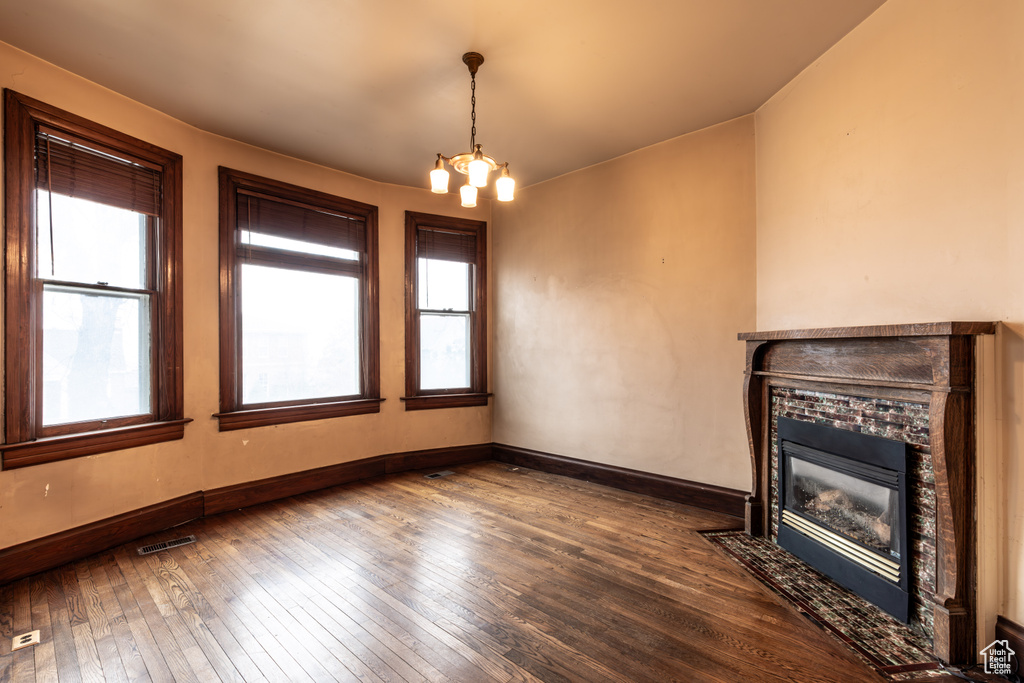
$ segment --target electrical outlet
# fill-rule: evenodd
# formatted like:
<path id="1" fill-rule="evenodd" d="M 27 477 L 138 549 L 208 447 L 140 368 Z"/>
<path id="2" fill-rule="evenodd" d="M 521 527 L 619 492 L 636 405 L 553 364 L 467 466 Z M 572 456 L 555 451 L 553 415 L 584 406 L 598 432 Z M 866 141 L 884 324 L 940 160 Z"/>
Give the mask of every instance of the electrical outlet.
<path id="1" fill-rule="evenodd" d="M 13 638 L 12 643 L 12 652 L 30 646 L 40 644 L 40 630 L 36 630 L 22 634 Z"/>

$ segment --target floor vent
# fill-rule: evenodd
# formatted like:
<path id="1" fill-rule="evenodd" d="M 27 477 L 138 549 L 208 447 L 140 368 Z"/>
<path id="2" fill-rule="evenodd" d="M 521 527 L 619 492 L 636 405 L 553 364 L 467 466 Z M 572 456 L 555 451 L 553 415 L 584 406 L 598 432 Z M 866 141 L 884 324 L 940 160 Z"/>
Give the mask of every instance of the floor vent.
<path id="1" fill-rule="evenodd" d="M 197 539 L 194 535 L 189 535 L 184 537 L 154 544 L 143 546 L 138 548 L 138 555 L 147 555 L 171 548 L 188 544 L 195 543 Z"/>
<path id="2" fill-rule="evenodd" d="M 435 479 L 443 477 L 454 474 L 454 472 L 449 470 L 438 472 L 426 475 L 425 474 L 425 478 L 430 479 Z"/>
<path id="3" fill-rule="evenodd" d="M 40 629 L 26 633 L 22 634 L 13 638 L 11 650 L 12 652 L 23 648 L 40 644 Z"/>

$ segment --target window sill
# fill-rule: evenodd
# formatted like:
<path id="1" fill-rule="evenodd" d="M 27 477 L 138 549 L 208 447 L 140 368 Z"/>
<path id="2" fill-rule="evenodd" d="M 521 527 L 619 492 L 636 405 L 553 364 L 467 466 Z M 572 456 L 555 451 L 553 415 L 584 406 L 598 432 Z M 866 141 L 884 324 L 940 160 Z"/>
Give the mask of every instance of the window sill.
<path id="1" fill-rule="evenodd" d="M 412 396 L 401 398 L 405 405 L 405 411 L 465 407 L 487 406 L 491 393 L 463 393 L 461 394 L 445 394 Z"/>
<path id="2" fill-rule="evenodd" d="M 326 403 L 232 411 L 213 414 L 219 421 L 219 431 L 227 431 L 257 427 L 354 415 L 380 413 L 380 405 L 384 399 L 377 398 Z"/>
<path id="3" fill-rule="evenodd" d="M 185 424 L 192 422 L 191 418 L 155 422 L 70 435 L 42 438 L 33 441 L 1 445 L 3 471 L 33 465 L 63 460 L 179 439 L 183 438 Z"/>

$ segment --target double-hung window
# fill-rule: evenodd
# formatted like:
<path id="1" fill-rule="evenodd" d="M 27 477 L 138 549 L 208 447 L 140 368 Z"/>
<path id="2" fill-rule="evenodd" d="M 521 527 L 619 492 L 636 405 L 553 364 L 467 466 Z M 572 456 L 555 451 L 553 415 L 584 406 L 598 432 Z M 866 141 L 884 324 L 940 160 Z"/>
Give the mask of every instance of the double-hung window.
<path id="1" fill-rule="evenodd" d="M 380 411 L 377 301 L 377 207 L 229 169 L 220 168 L 221 225 L 221 395 L 220 430 L 227 430 Z"/>
<path id="2" fill-rule="evenodd" d="M 5 94 L 5 189 L 6 204 L 5 253 L 5 423 L 4 468 L 12 468 L 183 437 L 181 297 L 181 156 L 8 90 Z"/>
<path id="3" fill-rule="evenodd" d="M 406 410 L 487 405 L 486 311 L 486 222 L 412 212 L 406 212 L 406 394 L 404 398 Z"/>

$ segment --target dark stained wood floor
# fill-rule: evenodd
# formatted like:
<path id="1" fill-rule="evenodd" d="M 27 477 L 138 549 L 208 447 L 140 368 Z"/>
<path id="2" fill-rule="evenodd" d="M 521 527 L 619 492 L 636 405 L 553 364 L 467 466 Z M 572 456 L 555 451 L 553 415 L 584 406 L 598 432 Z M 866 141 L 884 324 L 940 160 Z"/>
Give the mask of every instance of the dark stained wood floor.
<path id="1" fill-rule="evenodd" d="M 633 682 L 700 681 L 882 681 L 836 641 L 771 594 L 694 532 L 698 529 L 735 527 L 736 519 L 668 502 L 494 462 L 454 467 L 455 475 L 429 481 L 420 471 L 366 481 L 213 517 L 0 588 L 0 681 L 538 681 Z M 136 546 L 193 533 L 199 542 L 143 557 L 136 554 Z M 43 643 L 11 654 L 11 636 L 40 629 Z"/>

